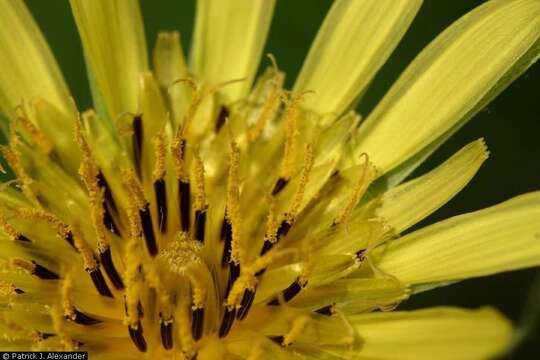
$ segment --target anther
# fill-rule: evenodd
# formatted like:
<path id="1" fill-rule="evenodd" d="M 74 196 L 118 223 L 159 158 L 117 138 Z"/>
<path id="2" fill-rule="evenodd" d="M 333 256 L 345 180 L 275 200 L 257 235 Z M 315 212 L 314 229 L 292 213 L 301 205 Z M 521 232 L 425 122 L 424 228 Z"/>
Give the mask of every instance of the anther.
<path id="1" fill-rule="evenodd" d="M 246 317 L 253 303 L 255 296 L 256 289 L 245 289 L 244 292 L 241 303 L 241 305 L 238 311 L 237 315 L 237 319 L 242 320 Z"/>
<path id="2" fill-rule="evenodd" d="M 143 135 L 143 130 L 142 115 L 139 114 L 134 116 L 132 125 L 133 127 L 133 143 L 134 163 L 137 174 L 140 180 L 141 176 L 142 157 Z"/>
<path id="3" fill-rule="evenodd" d="M 230 307 L 226 306 L 225 309 L 218 335 L 219 335 L 220 338 L 227 336 L 233 325 L 236 314 L 236 308 L 234 307 Z"/>
<path id="4" fill-rule="evenodd" d="M 195 215 L 195 232 L 194 236 L 196 240 L 201 241 L 199 242 L 204 243 L 205 231 L 206 217 L 207 211 L 205 210 L 196 210 Z"/>
<path id="5" fill-rule="evenodd" d="M 328 305 L 315 310 L 316 313 L 327 316 L 331 316 L 334 315 L 335 311 L 334 307 L 336 306 L 332 304 L 333 305 Z"/>
<path id="6" fill-rule="evenodd" d="M 98 186 L 104 190 L 104 198 L 107 203 L 115 212 L 117 211 L 117 207 L 116 203 L 112 194 L 112 191 L 106 179 L 101 171 L 98 171 L 98 173 L 96 177 L 97 179 Z"/>
<path id="7" fill-rule="evenodd" d="M 10 260 L 10 261 L 13 266 L 23 269 L 27 271 L 32 275 L 44 280 L 56 280 L 60 278 L 57 274 L 41 265 L 37 264 L 34 260 L 30 261 L 18 258 L 14 258 Z"/>
<path id="8" fill-rule="evenodd" d="M 240 266 L 239 264 L 234 262 L 235 261 L 230 261 L 229 264 L 229 276 L 226 290 L 225 295 L 225 297 L 228 297 L 230 291 L 233 285 L 240 275 Z"/>
<path id="9" fill-rule="evenodd" d="M 139 322 L 135 327 L 129 326 L 128 327 L 130 337 L 133 342 L 137 348 L 140 352 L 146 352 L 147 348 L 147 344 L 143 335 L 143 330 L 142 325 L 139 320 Z"/>
<path id="10" fill-rule="evenodd" d="M 268 338 L 270 339 L 270 340 L 277 344 L 281 346 L 283 346 L 284 337 L 282 336 L 273 336 Z"/>
<path id="11" fill-rule="evenodd" d="M 156 256 L 158 252 L 157 244 L 154 232 L 152 219 L 148 202 L 142 209 L 139 209 L 139 214 L 143 231 L 144 237 L 146 241 L 147 249 L 151 256 Z"/>
<path id="12" fill-rule="evenodd" d="M 355 254 L 355 260 L 359 261 L 360 262 L 364 261 L 365 257 L 365 255 L 366 249 L 360 249 L 362 250 L 358 250 Z"/>
<path id="13" fill-rule="evenodd" d="M 191 209 L 191 203 L 190 184 L 188 181 L 180 180 L 178 184 L 180 210 L 181 222 L 182 231 L 189 232 L 191 213 L 190 215 Z"/>
<path id="14" fill-rule="evenodd" d="M 298 277 L 294 282 L 285 289 L 283 290 L 281 295 L 284 302 L 287 302 L 294 298 L 305 286 L 306 282 L 302 283 L 300 279 Z M 266 304 L 272 306 L 280 305 L 280 302 L 278 298 L 275 298 Z"/>
<path id="15" fill-rule="evenodd" d="M 76 323 L 80 325 L 82 325 L 89 326 L 98 324 L 102 322 L 102 321 L 94 318 L 74 308 L 71 309 L 71 314 L 65 316 L 67 320 L 71 320 Z"/>
<path id="16" fill-rule="evenodd" d="M 166 186 L 165 181 L 162 177 L 161 179 L 155 180 L 153 185 L 155 194 L 157 210 L 158 218 L 158 225 L 161 233 L 165 233 L 167 228 L 167 218 L 168 214 L 167 201 Z"/>
<path id="17" fill-rule="evenodd" d="M 192 336 L 195 341 L 197 341 L 201 338 L 203 333 L 204 319 L 204 308 L 200 307 L 193 309 L 192 310 Z"/>
<path id="18" fill-rule="evenodd" d="M 221 238 L 224 242 L 224 245 L 222 257 L 222 267 L 226 267 L 229 264 L 230 260 L 230 255 L 232 243 L 232 229 L 231 225 L 226 218 L 224 218 L 221 231 Z"/>
<path id="19" fill-rule="evenodd" d="M 217 118 L 215 126 L 215 131 L 217 134 L 225 123 L 225 121 L 229 118 L 230 112 L 227 106 L 223 105 L 221 105 L 220 111 Z"/>
<path id="20" fill-rule="evenodd" d="M 124 288 L 124 285 L 121 277 L 117 271 L 114 265 L 110 248 L 106 248 L 102 253 L 101 251 L 99 255 L 100 257 L 100 261 L 104 268 L 107 275 L 113 284 L 114 287 L 120 290 Z"/>
<path id="21" fill-rule="evenodd" d="M 289 180 L 282 177 L 279 177 L 275 184 L 275 185 L 272 191 L 272 196 L 275 196 L 281 192 L 285 187 L 288 184 Z"/>
<path id="22" fill-rule="evenodd" d="M 168 319 L 170 320 L 161 320 L 160 329 L 160 333 L 161 337 L 162 345 L 165 350 L 169 350 L 173 348 L 173 319 Z"/>
<path id="23" fill-rule="evenodd" d="M 89 274 L 93 282 L 95 287 L 99 293 L 100 295 L 113 298 L 113 295 L 106 282 L 100 269 L 96 267 L 96 269 L 91 270 L 90 269 Z"/>

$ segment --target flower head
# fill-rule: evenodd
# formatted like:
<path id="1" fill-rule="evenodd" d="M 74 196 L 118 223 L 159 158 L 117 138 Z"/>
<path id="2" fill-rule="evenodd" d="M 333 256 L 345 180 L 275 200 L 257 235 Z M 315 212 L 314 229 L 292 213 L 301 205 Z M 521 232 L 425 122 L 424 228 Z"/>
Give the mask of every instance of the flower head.
<path id="1" fill-rule="evenodd" d="M 152 69 L 148 66 L 141 15 L 136 1 L 70 0 L 84 49 L 95 107 L 80 114 L 45 42 L 21 0 L 0 1 L 0 43 L 4 52 L 0 64 L 7 71 L 0 73 L 0 104 L 10 142 L 0 148 L 15 178 L 0 191 L 0 321 L 2 349 L 83 349 L 100 358 L 273 359 L 319 358 L 330 359 L 451 359 L 457 352 L 464 358 L 485 358 L 507 347 L 512 326 L 494 310 L 431 309 L 411 312 L 390 311 L 414 293 L 468 278 L 540 264 L 540 193 L 527 194 L 487 209 L 458 216 L 400 237 L 400 233 L 435 211 L 466 185 L 489 155 L 483 140 L 473 141 L 430 173 L 400 184 L 413 169 L 483 106 L 538 58 L 540 2 L 533 0 L 492 0 L 464 16 L 435 39 L 413 62 L 366 120 L 351 109 L 405 32 L 420 7 L 421 1 L 336 0 L 320 29 L 292 91 L 283 88 L 284 75 L 271 55 L 267 69 L 255 79 L 275 1 L 199 0 L 191 59 L 188 67 L 178 33 L 160 33 L 154 50 Z"/>

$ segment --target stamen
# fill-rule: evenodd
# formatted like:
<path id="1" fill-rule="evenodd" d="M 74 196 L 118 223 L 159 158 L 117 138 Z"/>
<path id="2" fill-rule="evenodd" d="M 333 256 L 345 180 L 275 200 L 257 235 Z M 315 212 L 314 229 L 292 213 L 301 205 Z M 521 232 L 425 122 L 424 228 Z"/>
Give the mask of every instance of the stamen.
<path id="1" fill-rule="evenodd" d="M 9 260 L 12 266 L 20 268 L 27 271 L 32 275 L 34 275 L 41 279 L 46 280 L 56 280 L 60 278 L 57 274 L 46 268 L 41 265 L 37 264 L 34 260 L 30 261 L 18 258 L 13 258 Z"/>
<path id="2" fill-rule="evenodd" d="M 152 219 L 150 211 L 149 204 L 146 204 L 144 208 L 139 210 L 139 213 L 143 230 L 145 240 L 146 240 L 147 249 L 151 256 L 156 256 L 158 252 L 157 244 L 154 233 Z"/>
<path id="3" fill-rule="evenodd" d="M 96 175 L 98 187 L 103 190 L 104 201 L 102 205 L 104 213 L 103 216 L 103 225 L 112 233 L 121 236 L 119 228 L 116 224 L 112 215 L 111 210 L 117 213 L 118 209 L 113 197 L 112 192 L 102 172 L 98 171 L 97 177 Z"/>
<path id="4" fill-rule="evenodd" d="M 167 199 L 165 179 L 165 163 L 166 147 L 163 132 L 159 132 L 154 139 L 155 153 L 155 165 L 153 173 L 153 183 L 156 201 L 159 228 L 161 233 L 165 233 L 167 228 Z"/>
<path id="5" fill-rule="evenodd" d="M 69 319 L 76 323 L 80 325 L 84 325 L 89 326 L 97 324 L 102 323 L 102 321 L 94 318 L 85 314 L 74 308 L 73 311 L 74 316 L 69 318 Z M 65 317 L 68 318 L 67 316 Z"/>
<path id="6" fill-rule="evenodd" d="M 238 309 L 237 317 L 239 320 L 243 320 L 247 315 L 253 303 L 255 297 L 256 289 L 245 289 L 244 292 L 239 310 Z"/>
<path id="7" fill-rule="evenodd" d="M 112 194 L 112 191 L 105 177 L 101 171 L 98 171 L 97 179 L 98 183 L 98 186 L 104 190 L 104 195 L 106 203 L 116 212 L 117 212 L 117 207 L 116 203 Z"/>
<path id="8" fill-rule="evenodd" d="M 284 147 L 284 151 L 282 160 L 281 177 L 287 180 L 290 178 L 294 162 L 297 132 L 297 123 L 296 125 L 299 109 L 299 102 L 301 101 L 303 94 L 293 94 L 288 98 L 284 97 L 284 101 L 286 105 L 283 117 L 284 117 L 286 136 Z"/>
<path id="9" fill-rule="evenodd" d="M 220 111 L 216 120 L 215 131 L 217 134 L 230 116 L 230 112 L 227 106 L 221 104 Z"/>
<path id="10" fill-rule="evenodd" d="M 136 114 L 133 119 L 132 128 L 133 126 L 133 143 L 134 163 L 137 175 L 141 179 L 142 155 L 143 141 L 143 131 L 142 114 Z"/>

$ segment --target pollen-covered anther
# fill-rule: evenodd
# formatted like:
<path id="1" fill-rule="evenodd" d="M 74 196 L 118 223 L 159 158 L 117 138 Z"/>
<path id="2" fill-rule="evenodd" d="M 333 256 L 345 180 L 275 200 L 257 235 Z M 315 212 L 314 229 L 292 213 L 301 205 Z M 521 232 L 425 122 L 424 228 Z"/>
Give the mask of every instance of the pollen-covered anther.
<path id="1" fill-rule="evenodd" d="M 25 270 L 32 275 L 34 275 L 39 278 L 45 280 L 56 280 L 60 278 L 59 275 L 32 260 L 30 261 L 18 258 L 11 258 L 8 263 L 13 267 Z"/>
<path id="2" fill-rule="evenodd" d="M 302 204 L 305 194 L 306 187 L 309 180 L 311 171 L 313 167 L 314 159 L 313 148 L 312 144 L 307 144 L 305 147 L 305 151 L 303 167 L 300 175 L 300 179 L 295 193 L 292 202 L 286 215 L 286 220 L 292 225 Z"/>
<path id="3" fill-rule="evenodd" d="M 232 234 L 230 257 L 230 261 L 238 264 L 241 258 L 240 237 L 240 226 L 241 222 L 240 207 L 240 203 L 239 199 L 240 195 L 239 165 L 240 161 L 240 150 L 234 140 L 230 145 L 230 153 L 229 155 L 230 159 L 227 188 L 226 211 L 226 218 L 231 226 Z"/>

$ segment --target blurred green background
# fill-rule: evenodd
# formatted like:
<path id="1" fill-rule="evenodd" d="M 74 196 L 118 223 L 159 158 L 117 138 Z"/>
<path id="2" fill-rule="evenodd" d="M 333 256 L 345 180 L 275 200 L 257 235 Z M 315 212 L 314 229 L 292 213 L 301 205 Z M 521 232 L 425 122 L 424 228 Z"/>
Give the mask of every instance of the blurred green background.
<path id="1" fill-rule="evenodd" d="M 519 194 L 540 189 L 540 64 L 536 64 L 487 107 L 477 115 L 458 133 L 412 175 L 418 175 L 434 167 L 470 141 L 484 136 L 491 151 L 491 156 L 471 183 L 447 205 L 424 221 L 420 226 L 454 215 L 492 205 Z M 533 302 L 535 306 L 524 309 L 538 271 L 533 269 L 466 281 L 452 286 L 421 294 L 400 305 L 400 309 L 410 309 L 433 305 L 450 305 L 476 307 L 488 304 L 496 307 L 518 324 L 525 315 L 531 324 L 534 311 L 540 311 L 540 298 Z M 464 14 L 484 1 L 478 0 L 426 0 L 408 32 L 388 62 L 378 74 L 368 93 L 359 106 L 359 111 L 364 115 L 368 114 L 399 74 L 423 47 L 447 26 Z M 273 22 L 265 52 L 274 54 L 281 69 L 288 73 L 287 84 L 291 86 L 312 40 L 332 0 L 278 0 Z M 90 107 L 91 103 L 79 38 L 72 18 L 67 0 L 26 0 L 28 5 L 48 40 L 56 56 L 74 96 L 81 109 Z M 152 49 L 158 30 L 180 30 L 185 48 L 189 49 L 193 23 L 194 1 L 162 0 L 141 0 L 141 4 L 149 49 Z M 537 320 L 533 325 L 528 338 L 507 359 L 531 359 L 540 354 L 540 327 Z"/>

